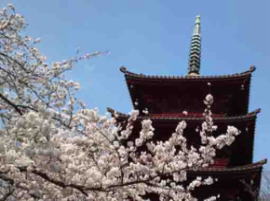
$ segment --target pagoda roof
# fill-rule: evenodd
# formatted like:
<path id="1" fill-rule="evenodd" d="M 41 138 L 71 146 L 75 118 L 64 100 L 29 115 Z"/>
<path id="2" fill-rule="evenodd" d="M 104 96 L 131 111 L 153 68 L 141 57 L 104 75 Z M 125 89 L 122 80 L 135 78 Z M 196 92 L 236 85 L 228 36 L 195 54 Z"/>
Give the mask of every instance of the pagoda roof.
<path id="1" fill-rule="evenodd" d="M 182 120 L 191 121 L 203 121 L 204 119 L 204 117 L 203 116 L 199 116 L 196 114 L 192 114 L 184 115 L 183 113 L 179 113 L 179 117 L 175 114 L 165 114 L 167 115 L 161 114 L 151 114 L 148 116 L 143 116 L 139 115 L 138 118 L 140 120 L 145 119 L 150 117 L 150 119 L 155 120 L 159 120 L 178 121 Z M 260 113 L 261 109 L 257 109 L 253 111 L 244 115 L 232 116 L 215 116 L 213 113 L 213 117 L 214 121 L 231 122 L 237 122 L 242 121 L 251 120 L 255 119 L 258 113 Z M 111 113 L 114 117 L 116 113 L 117 114 L 117 118 L 120 119 L 124 119 L 129 118 L 129 115 L 124 113 L 119 112 L 111 108 L 107 108 L 107 111 Z"/>
<path id="2" fill-rule="evenodd" d="M 177 76 L 169 76 L 155 75 L 151 75 L 139 74 L 128 71 L 126 67 L 122 67 L 121 66 L 120 71 L 124 73 L 127 79 L 143 80 L 164 81 L 198 81 L 205 80 L 209 81 L 224 80 L 234 80 L 246 78 L 250 76 L 256 69 L 255 66 L 251 66 L 247 71 L 239 73 L 224 75 L 217 75 L 203 76 L 199 75 L 191 76 L 193 75 Z"/>
<path id="3" fill-rule="evenodd" d="M 203 167 L 189 169 L 188 172 L 193 173 L 203 173 L 201 174 L 205 173 L 206 174 L 211 173 L 226 174 L 230 173 L 241 174 L 254 171 L 259 170 L 263 167 L 263 165 L 267 163 L 267 159 L 265 159 L 254 163 L 240 166 L 230 167 L 207 167 L 203 168 Z"/>

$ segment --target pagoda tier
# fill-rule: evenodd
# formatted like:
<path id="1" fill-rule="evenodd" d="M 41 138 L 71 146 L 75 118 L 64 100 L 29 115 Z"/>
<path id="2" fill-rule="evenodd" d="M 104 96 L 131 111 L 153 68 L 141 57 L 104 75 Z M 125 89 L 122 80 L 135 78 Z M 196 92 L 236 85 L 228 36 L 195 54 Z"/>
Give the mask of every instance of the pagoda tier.
<path id="1" fill-rule="evenodd" d="M 228 168 L 203 168 L 191 169 L 187 171 L 187 184 L 192 180 L 199 176 L 203 178 L 211 177 L 215 178 L 215 182 L 210 186 L 202 186 L 196 189 L 191 193 L 200 201 L 201 201 L 214 195 L 215 196 L 220 195 L 218 201 L 255 201 L 258 196 L 260 187 L 261 174 L 263 165 L 268 161 L 263 160 L 258 162 L 247 165 Z M 152 200 L 159 200 L 158 195 L 153 194 L 146 196 Z"/>
<path id="2" fill-rule="evenodd" d="M 216 155 L 214 166 L 225 166 L 229 167 L 233 166 L 246 165 L 252 163 L 253 155 L 254 134 L 257 114 L 261 111 L 258 109 L 253 112 L 243 115 L 227 117 L 228 116 L 219 116 L 213 117 L 214 123 L 218 126 L 218 130 L 214 133 L 214 136 L 225 133 L 228 125 L 236 126 L 241 132 L 241 133 L 236 139 L 234 143 L 230 146 L 217 151 L 217 157 Z M 201 123 L 204 121 L 204 117 L 199 117 L 195 115 L 180 116 L 173 115 L 169 116 L 167 115 L 163 115 L 149 114 L 149 117 L 143 116 L 139 116 L 137 120 L 134 124 L 133 134 L 132 132 L 131 138 L 136 138 L 141 128 L 141 121 L 146 118 L 150 118 L 153 122 L 153 126 L 155 129 L 155 140 L 164 140 L 168 139 L 175 129 L 177 125 L 180 121 L 185 120 L 188 126 L 185 130 L 184 134 L 188 139 L 188 143 L 196 147 L 199 147 L 201 143 L 199 134 L 197 130 L 201 127 Z M 108 111 L 116 118 L 119 123 L 125 124 L 126 120 L 128 119 L 129 115 L 118 112 L 108 107 Z"/>
<path id="3" fill-rule="evenodd" d="M 200 200 L 207 198 L 213 195 L 213 192 L 215 192 L 215 195 L 220 195 L 219 201 L 239 201 L 237 200 L 246 201 L 253 201 L 257 199 L 259 193 L 261 176 L 262 168 L 266 161 L 267 160 L 263 160 L 256 163 L 249 164 L 247 165 L 228 168 L 200 168 L 188 171 L 188 180 L 191 180 L 199 176 L 206 178 L 209 176 L 216 178 L 217 181 L 211 186 L 209 191 L 209 186 L 203 186 L 195 190 L 192 194 Z"/>
<path id="4" fill-rule="evenodd" d="M 131 97 L 134 108 L 143 111 L 146 107 L 151 114 L 171 113 L 180 113 L 183 111 L 187 111 L 190 113 L 202 114 L 204 107 L 202 99 L 203 100 L 207 93 L 211 93 L 214 97 L 215 102 L 212 109 L 213 113 L 223 116 L 233 116 L 246 114 L 248 112 L 249 94 L 251 75 L 255 68 L 253 65 L 248 71 L 236 74 L 217 76 L 194 76 L 190 75 L 184 76 L 151 76 L 129 72 L 124 66 L 119 69 L 124 73 L 129 92 Z"/>

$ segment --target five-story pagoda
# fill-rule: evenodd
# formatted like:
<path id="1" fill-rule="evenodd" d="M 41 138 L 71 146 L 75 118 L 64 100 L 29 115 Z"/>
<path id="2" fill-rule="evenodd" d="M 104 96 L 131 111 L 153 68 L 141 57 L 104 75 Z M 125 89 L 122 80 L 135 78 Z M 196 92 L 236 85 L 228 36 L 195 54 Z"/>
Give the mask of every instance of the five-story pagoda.
<path id="1" fill-rule="evenodd" d="M 196 131 L 198 127 L 204 119 L 203 114 L 204 106 L 202 101 L 208 92 L 214 96 L 215 102 L 212 108 L 214 121 L 218 126 L 219 133 L 225 133 L 227 125 L 232 125 L 241 130 L 241 133 L 232 145 L 217 152 L 214 164 L 209 167 L 188 171 L 188 178 L 194 178 L 197 176 L 211 176 L 218 179 L 214 185 L 202 187 L 194 192 L 194 196 L 201 200 L 210 196 L 220 194 L 219 200 L 230 201 L 255 201 L 258 197 L 260 186 L 262 167 L 266 160 L 253 163 L 253 151 L 256 120 L 257 115 L 260 111 L 260 109 L 248 113 L 250 83 L 252 73 L 256 70 L 253 65 L 245 72 L 228 75 L 214 76 L 204 76 L 200 75 L 201 40 L 200 17 L 197 15 L 192 38 L 189 59 L 189 67 L 187 76 L 156 76 L 132 73 L 124 67 L 119 68 L 125 75 L 126 83 L 135 109 L 142 111 L 147 108 L 155 130 L 155 138 L 159 140 L 167 139 L 169 134 L 173 132 L 178 122 L 184 120 L 187 122 L 188 126 L 185 132 L 187 138 L 192 145 L 200 145 L 200 136 Z M 146 117 L 142 113 L 134 127 L 134 135 L 140 131 L 140 121 Z M 128 115 L 118 112 L 117 117 L 118 121 L 123 121 L 128 118 Z M 113 114 L 116 112 L 112 109 L 107 109 Z M 184 114 L 183 111 L 189 112 Z"/>

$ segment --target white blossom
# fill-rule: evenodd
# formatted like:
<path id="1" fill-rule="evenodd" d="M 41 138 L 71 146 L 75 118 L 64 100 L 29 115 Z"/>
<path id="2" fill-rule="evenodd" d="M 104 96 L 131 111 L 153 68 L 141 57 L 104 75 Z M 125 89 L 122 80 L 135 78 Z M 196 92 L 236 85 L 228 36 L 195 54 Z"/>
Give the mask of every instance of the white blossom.
<path id="1" fill-rule="evenodd" d="M 0 183 L 3 179 L 6 185 L 0 185 L 0 195 L 8 195 L 7 201 L 18 200 L 27 201 L 37 200 L 42 201 L 52 200 L 69 201 L 73 200 L 110 201 L 145 200 L 146 193 L 157 193 L 161 200 L 180 201 L 193 201 L 198 200 L 192 196 L 191 192 L 202 185 L 212 185 L 214 178 L 197 178 L 192 181 L 187 181 L 187 169 L 207 166 L 212 163 L 217 150 L 231 144 L 240 133 L 236 127 L 229 126 L 226 133 L 215 137 L 211 134 L 218 129 L 213 121 L 211 109 L 214 100 L 212 95 L 208 94 L 204 101 L 206 108 L 204 114 L 205 120 L 199 129 L 202 145 L 198 148 L 188 145 L 188 139 L 183 135 L 188 125 L 185 121 L 179 122 L 173 134 L 168 133 L 169 139 L 162 141 L 155 140 L 155 130 L 149 118 L 141 121 L 141 130 L 134 134 L 134 127 L 138 119 L 139 111 L 135 110 L 131 112 L 128 120 L 120 124 L 113 118 L 99 114 L 98 109 L 89 109 L 77 98 L 75 93 L 80 87 L 78 82 L 64 79 L 64 73 L 73 68 L 74 64 L 83 59 L 89 59 L 102 53 L 96 52 L 67 60 L 46 64 L 46 58 L 34 45 L 41 40 L 22 35 L 22 32 L 26 26 L 23 16 L 16 13 L 13 5 L 8 5 L 8 7 L 0 10 L 0 88 L 0 115 L 2 122 L 0 129 Z M 207 201 L 213 201 L 216 196 L 212 196 Z M 188 186 L 184 187 L 183 182 L 189 182 Z M 143 112 L 148 115 L 148 109 Z M 189 114 L 184 110 L 183 115 Z M 163 178 L 169 176 L 168 180 Z M 7 189 L 12 189 L 11 193 Z"/>

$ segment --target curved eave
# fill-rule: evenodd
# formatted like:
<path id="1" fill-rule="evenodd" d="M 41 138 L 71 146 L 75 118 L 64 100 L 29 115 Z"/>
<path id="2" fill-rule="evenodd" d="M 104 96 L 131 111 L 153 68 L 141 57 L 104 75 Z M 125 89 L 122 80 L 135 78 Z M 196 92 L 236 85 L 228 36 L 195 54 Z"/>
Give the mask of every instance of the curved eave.
<path id="1" fill-rule="evenodd" d="M 255 70 L 256 69 L 255 66 L 251 66 L 249 70 L 245 71 L 246 72 L 232 74 L 226 75 L 203 76 L 193 76 L 189 75 L 185 76 L 165 76 L 153 75 L 149 75 L 139 74 L 128 71 L 126 67 L 122 67 L 121 66 L 120 71 L 124 73 L 127 79 L 143 80 L 166 81 L 203 81 L 207 80 L 207 81 L 226 80 L 234 80 L 246 78 L 250 76 Z"/>
<path id="2" fill-rule="evenodd" d="M 246 165 L 234 167 L 212 167 L 200 168 L 196 168 L 188 170 L 191 174 L 196 174 L 203 173 L 207 174 L 212 173 L 225 174 L 229 174 L 233 173 L 240 174 L 251 172 L 253 172 L 260 171 L 263 166 L 263 165 L 267 163 L 267 159 L 263 159 L 265 160 L 258 161 L 258 162 Z"/>
<path id="3" fill-rule="evenodd" d="M 224 117 L 213 117 L 214 121 L 219 122 L 235 122 L 251 120 L 255 119 L 258 113 L 260 113 L 261 109 L 257 109 L 245 115 L 236 116 Z M 154 120 L 173 121 L 179 121 L 183 120 L 190 121 L 203 121 L 204 119 L 204 117 L 194 117 L 190 116 L 172 117 L 168 117 L 170 116 L 163 117 L 151 116 L 150 119 Z M 125 119 L 129 118 L 129 115 L 117 111 L 111 108 L 107 108 L 107 111 L 111 113 L 112 115 L 118 119 Z M 138 120 L 142 120 L 148 118 L 148 117 L 144 116 L 140 116 L 139 115 Z"/>

